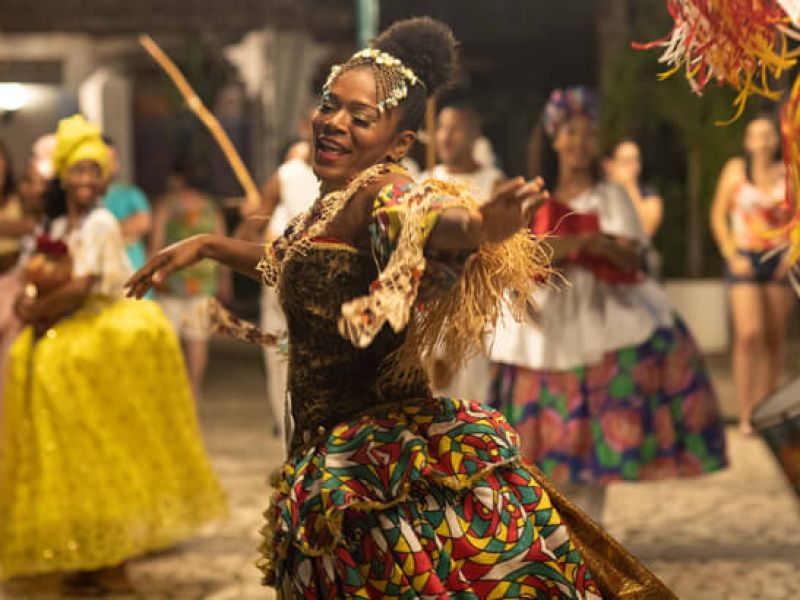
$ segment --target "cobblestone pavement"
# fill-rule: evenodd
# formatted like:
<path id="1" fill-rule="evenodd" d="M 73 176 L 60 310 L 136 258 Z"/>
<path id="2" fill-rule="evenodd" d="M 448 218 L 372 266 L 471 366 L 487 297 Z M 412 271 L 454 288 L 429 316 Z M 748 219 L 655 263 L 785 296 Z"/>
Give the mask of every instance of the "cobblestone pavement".
<path id="1" fill-rule="evenodd" d="M 688 600 L 800 599 L 800 507 L 761 440 L 742 437 L 732 428 L 728 436 L 732 468 L 698 480 L 613 486 L 610 490 L 605 518 L 608 529 L 661 576 L 680 598 Z M 272 424 L 264 397 L 259 354 L 254 348 L 219 341 L 215 346 L 201 416 L 209 452 L 231 500 L 231 518 L 208 529 L 205 535 L 170 551 L 136 560 L 130 567 L 136 594 L 114 596 L 115 600 L 255 600 L 275 598 L 270 589 L 260 587 L 258 571 L 253 565 L 259 540 L 258 529 L 268 493 L 267 474 L 280 463 L 281 446 L 271 434 Z M 59 597 L 54 579 L 17 582 L 0 593 L 0 597 L 12 600 L 48 600 Z"/>

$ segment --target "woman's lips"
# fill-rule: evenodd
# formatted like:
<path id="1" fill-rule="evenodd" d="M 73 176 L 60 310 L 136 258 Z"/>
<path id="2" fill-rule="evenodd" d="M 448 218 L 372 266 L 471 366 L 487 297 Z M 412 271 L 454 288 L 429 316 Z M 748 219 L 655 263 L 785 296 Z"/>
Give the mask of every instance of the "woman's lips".
<path id="1" fill-rule="evenodd" d="M 323 138 L 317 138 L 315 146 L 316 159 L 326 162 L 333 162 L 341 159 L 351 153 L 348 149 L 342 145 L 329 139 Z"/>
<path id="2" fill-rule="evenodd" d="M 324 162 L 328 163 L 337 161 L 343 159 L 346 155 L 346 154 L 335 152 L 330 152 L 321 150 L 317 150 L 317 162 Z"/>

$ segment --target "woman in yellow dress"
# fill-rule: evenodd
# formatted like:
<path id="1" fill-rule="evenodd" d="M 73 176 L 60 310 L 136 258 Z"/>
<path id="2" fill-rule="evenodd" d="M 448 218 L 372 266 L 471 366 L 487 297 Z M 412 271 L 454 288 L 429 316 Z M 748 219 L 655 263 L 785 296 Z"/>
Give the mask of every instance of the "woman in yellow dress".
<path id="1" fill-rule="evenodd" d="M 72 272 L 66 282 L 49 292 L 43 284 L 37 297 L 26 294 L 17 304 L 17 312 L 28 325 L 11 348 L 6 376 L 5 423 L 0 481 L 0 579 L 64 572 L 66 587 L 129 588 L 124 563 L 134 556 L 170 546 L 196 532 L 201 525 L 226 513 L 225 499 L 205 454 L 179 344 L 168 321 L 155 303 L 130 301 L 122 297 L 122 285 L 132 271 L 116 220 L 99 202 L 108 156 L 98 129 L 77 115 L 59 123 L 54 163 L 61 192 L 52 195 L 49 240 L 40 240 L 40 249 L 59 247 L 67 249 Z"/>

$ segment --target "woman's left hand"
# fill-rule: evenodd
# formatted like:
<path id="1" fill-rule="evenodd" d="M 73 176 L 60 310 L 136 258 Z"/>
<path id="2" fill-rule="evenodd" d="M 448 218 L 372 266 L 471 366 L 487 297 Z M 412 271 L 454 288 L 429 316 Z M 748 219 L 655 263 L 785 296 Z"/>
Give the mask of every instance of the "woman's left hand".
<path id="1" fill-rule="evenodd" d="M 500 242 L 510 237 L 520 230 L 529 226 L 533 214 L 542 202 L 549 198 L 549 194 L 544 188 L 544 182 L 540 176 L 527 183 L 521 176 L 500 185 L 490 199 L 479 208 L 480 242 Z"/>

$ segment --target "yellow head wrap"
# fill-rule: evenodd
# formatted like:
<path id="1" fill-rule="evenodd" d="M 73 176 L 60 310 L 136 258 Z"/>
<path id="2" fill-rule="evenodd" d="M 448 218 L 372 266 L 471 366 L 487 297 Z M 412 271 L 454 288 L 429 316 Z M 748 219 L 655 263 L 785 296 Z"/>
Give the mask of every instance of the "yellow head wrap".
<path id="1" fill-rule="evenodd" d="M 87 121 L 82 115 L 76 114 L 59 122 L 56 134 L 56 144 L 53 156 L 53 164 L 55 173 L 62 179 L 69 168 L 78 162 L 84 160 L 91 160 L 100 165 L 104 177 L 108 176 L 109 160 L 109 151 L 101 137 L 100 130 L 97 126 Z"/>

